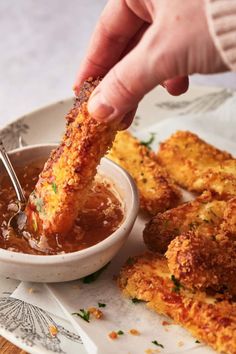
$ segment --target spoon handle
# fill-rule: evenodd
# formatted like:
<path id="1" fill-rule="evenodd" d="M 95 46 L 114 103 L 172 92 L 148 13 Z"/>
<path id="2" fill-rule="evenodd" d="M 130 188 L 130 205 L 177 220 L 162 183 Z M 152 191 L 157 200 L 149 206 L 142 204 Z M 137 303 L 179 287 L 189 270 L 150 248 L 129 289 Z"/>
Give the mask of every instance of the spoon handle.
<path id="1" fill-rule="evenodd" d="M 21 203 L 25 204 L 26 203 L 26 199 L 23 190 L 19 181 L 12 165 L 6 151 L 2 141 L 0 139 L 0 156 L 5 167 L 11 180 L 13 185 L 18 199 Z"/>

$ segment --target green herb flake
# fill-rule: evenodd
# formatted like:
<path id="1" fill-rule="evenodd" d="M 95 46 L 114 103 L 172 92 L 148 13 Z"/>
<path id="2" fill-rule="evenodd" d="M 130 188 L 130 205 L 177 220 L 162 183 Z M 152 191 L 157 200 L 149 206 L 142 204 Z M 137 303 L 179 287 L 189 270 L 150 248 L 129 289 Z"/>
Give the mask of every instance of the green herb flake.
<path id="1" fill-rule="evenodd" d="M 201 342 L 198 340 L 196 340 L 195 343 L 199 344 Z"/>
<path id="2" fill-rule="evenodd" d="M 134 258 L 133 257 L 129 257 L 126 262 L 128 266 L 129 265 L 133 265 L 134 263 Z"/>
<path id="3" fill-rule="evenodd" d="M 124 332 L 121 330 L 120 330 L 116 332 L 118 333 L 116 334 L 120 335 L 124 335 Z"/>
<path id="4" fill-rule="evenodd" d="M 149 149 L 151 149 L 151 145 L 153 142 L 155 138 L 155 133 L 150 133 L 150 138 L 146 141 L 141 141 L 141 144 L 145 146 Z"/>
<path id="5" fill-rule="evenodd" d="M 84 320 L 89 323 L 90 321 L 89 322 L 90 317 L 90 313 L 87 311 L 83 309 L 80 309 L 80 312 L 74 313 L 71 314 L 74 315 L 75 315 L 80 317 Z"/>
<path id="6" fill-rule="evenodd" d="M 107 304 L 98 302 L 98 306 L 99 308 L 103 308 L 107 306 L 105 305 Z"/>
<path id="7" fill-rule="evenodd" d="M 155 340 L 151 342 L 153 343 L 153 344 L 162 348 L 163 348 L 165 347 L 156 340 Z"/>
<path id="8" fill-rule="evenodd" d="M 108 263 L 103 267 L 97 271 L 83 278 L 82 280 L 84 284 L 88 284 L 93 282 L 98 279 L 98 278 L 100 275 L 107 267 L 110 263 L 110 262 Z"/>
<path id="9" fill-rule="evenodd" d="M 52 188 L 55 194 L 57 194 L 57 186 L 55 182 L 52 183 Z"/>
<path id="10" fill-rule="evenodd" d="M 181 287 L 183 287 L 179 281 L 180 280 L 176 279 L 174 275 L 171 275 L 171 279 L 174 284 L 174 287 L 172 289 L 173 292 L 179 292 Z"/>
<path id="11" fill-rule="evenodd" d="M 131 301 L 135 304 L 140 303 L 145 301 L 143 300 L 141 300 L 136 298 L 132 298 Z"/>
<path id="12" fill-rule="evenodd" d="M 40 213 L 42 212 L 43 208 L 43 200 L 40 198 L 36 198 L 35 201 L 36 210 Z"/>

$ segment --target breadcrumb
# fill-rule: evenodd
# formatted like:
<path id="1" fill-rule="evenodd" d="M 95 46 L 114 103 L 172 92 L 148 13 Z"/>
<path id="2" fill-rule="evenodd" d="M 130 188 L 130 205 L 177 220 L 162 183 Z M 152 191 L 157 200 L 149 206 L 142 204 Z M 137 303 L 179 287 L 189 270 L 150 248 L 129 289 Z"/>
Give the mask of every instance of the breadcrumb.
<path id="1" fill-rule="evenodd" d="M 118 338 L 118 334 L 114 331 L 113 331 L 108 334 L 108 335 L 110 339 L 114 340 Z"/>
<path id="2" fill-rule="evenodd" d="M 136 329 L 130 329 L 129 332 L 131 335 L 139 336 L 140 334 L 140 332 Z"/>
<path id="3" fill-rule="evenodd" d="M 101 319 L 103 316 L 103 312 L 101 310 L 94 307 L 89 307 L 87 311 L 91 314 L 97 319 Z"/>
<path id="4" fill-rule="evenodd" d="M 57 327 L 53 325 L 49 326 L 49 331 L 51 336 L 53 337 L 57 336 L 58 332 L 59 332 Z"/>

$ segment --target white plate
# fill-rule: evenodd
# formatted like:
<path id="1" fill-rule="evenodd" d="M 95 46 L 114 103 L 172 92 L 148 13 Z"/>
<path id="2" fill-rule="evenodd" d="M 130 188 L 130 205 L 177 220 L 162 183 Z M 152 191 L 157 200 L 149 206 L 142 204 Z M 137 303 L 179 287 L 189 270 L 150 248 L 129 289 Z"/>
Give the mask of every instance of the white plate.
<path id="1" fill-rule="evenodd" d="M 162 125 L 153 127 L 153 124 L 165 121 L 169 127 L 174 123 L 176 128 L 182 121 L 185 121 L 184 129 L 187 129 L 188 122 L 192 120 L 194 125 L 196 115 L 201 123 L 203 130 L 207 130 L 221 135 L 227 138 L 236 140 L 236 129 L 235 125 L 230 129 L 222 129 L 234 123 L 232 118 L 236 109 L 236 96 L 235 92 L 225 89 L 218 88 L 192 87 L 187 94 L 179 97 L 174 97 L 170 96 L 161 88 L 157 88 L 147 95 L 141 104 L 138 111 L 137 116 L 132 126 L 132 131 L 138 135 L 145 130 L 155 129 L 157 138 L 154 145 L 158 143 L 158 132 Z M 47 323 L 44 318 L 49 315 L 45 312 L 40 312 L 43 325 L 39 321 L 38 309 L 26 304 L 19 303 L 17 300 L 7 298 L 19 284 L 18 282 L 0 277 L 0 296 L 5 298 L 0 300 L 0 334 L 12 341 L 17 345 L 29 352 L 42 354 L 51 353 L 71 353 L 72 343 L 77 345 L 75 353 L 82 354 L 84 350 L 81 344 L 71 339 L 75 335 L 62 336 L 56 346 L 48 346 L 54 342 L 50 339 L 46 344 L 44 340 Z M 0 131 L 0 136 L 9 150 L 19 146 L 19 139 L 25 144 L 45 143 L 52 142 L 58 142 L 64 129 L 64 116 L 71 106 L 72 98 L 67 100 L 58 102 L 29 114 L 17 120 Z M 21 314 L 26 314 L 30 312 L 32 315 L 30 318 L 31 324 L 27 327 L 22 319 Z M 49 314 L 53 321 L 59 325 L 61 320 L 67 329 L 70 325 L 57 317 Z M 174 117 L 172 116 L 181 116 L 181 120 L 171 121 L 167 122 L 166 118 Z M 212 125 L 205 121 L 205 114 L 207 111 L 212 120 Z M 5 321 L 6 315 L 5 310 L 8 309 L 7 317 L 9 321 Z M 68 332 L 72 332 L 71 327 Z M 143 134 L 148 137 L 147 133 Z"/>

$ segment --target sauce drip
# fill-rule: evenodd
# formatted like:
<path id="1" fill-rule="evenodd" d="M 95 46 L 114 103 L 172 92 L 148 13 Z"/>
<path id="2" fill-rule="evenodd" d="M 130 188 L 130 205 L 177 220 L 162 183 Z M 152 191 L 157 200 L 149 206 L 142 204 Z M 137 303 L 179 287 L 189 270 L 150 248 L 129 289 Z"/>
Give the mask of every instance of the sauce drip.
<path id="1" fill-rule="evenodd" d="M 42 236 L 31 233 L 25 228 L 17 232 L 9 231 L 7 226 L 8 220 L 17 212 L 17 202 L 15 193 L 8 176 L 4 174 L 0 181 L 0 248 L 7 249 L 16 252 L 43 255 L 49 255 L 66 253 L 78 251 L 94 245 L 103 240 L 113 233 L 123 221 L 123 207 L 116 192 L 108 181 L 99 177 L 94 182 L 92 186 L 82 212 L 78 217 L 72 230 L 66 234 L 58 234 L 47 236 Z M 16 172 L 21 183 L 27 198 L 33 190 L 39 175 L 43 167 L 44 161 L 37 161 L 28 166 L 16 168 Z"/>

